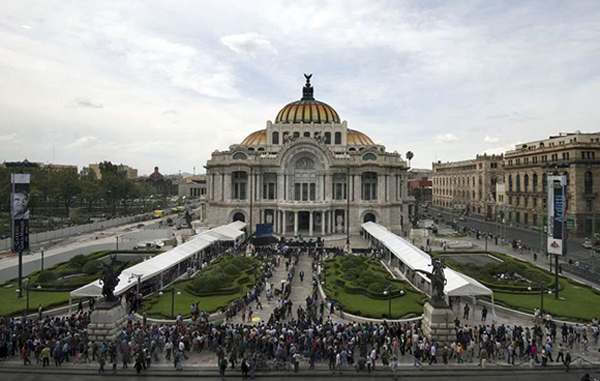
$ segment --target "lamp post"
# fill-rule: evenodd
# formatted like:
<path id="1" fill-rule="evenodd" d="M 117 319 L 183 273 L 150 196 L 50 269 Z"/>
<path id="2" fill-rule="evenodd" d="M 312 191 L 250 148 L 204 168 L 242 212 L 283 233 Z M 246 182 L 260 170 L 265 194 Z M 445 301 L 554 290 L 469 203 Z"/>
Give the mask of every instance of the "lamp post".
<path id="1" fill-rule="evenodd" d="M 131 273 L 128 279 L 128 283 L 131 283 L 131 280 L 135 278 L 137 278 L 137 292 L 138 298 L 140 294 L 141 282 L 142 274 L 137 274 Z"/>
<path id="2" fill-rule="evenodd" d="M 387 296 L 388 298 L 388 319 L 391 319 L 391 290 L 389 285 L 383 292 L 384 296 Z"/>
<path id="3" fill-rule="evenodd" d="M 44 247 L 41 247 L 41 271 L 45 270 L 44 269 Z"/>
<path id="4" fill-rule="evenodd" d="M 29 311 L 30 307 L 30 283 L 29 278 L 24 278 L 23 281 L 26 293 L 26 311 L 25 315 L 27 315 Z M 22 297 L 22 290 L 19 288 L 15 290 L 19 298 Z M 40 287 L 38 284 L 37 289 L 41 289 L 41 285 Z"/>
<path id="5" fill-rule="evenodd" d="M 540 310 L 543 314 L 544 311 L 544 292 L 546 291 L 551 295 L 553 290 L 542 283 L 540 283 L 540 295 L 541 297 Z M 530 286 L 526 289 L 528 289 L 528 291 L 532 291 L 532 287 Z"/>
<path id="6" fill-rule="evenodd" d="M 180 289 L 176 287 L 172 287 L 170 290 L 172 295 L 171 312 L 171 317 L 174 318 L 175 316 L 175 292 L 177 292 L 177 295 L 181 295 L 181 293 Z M 162 290 L 158 294 L 162 296 L 164 294 Z"/>

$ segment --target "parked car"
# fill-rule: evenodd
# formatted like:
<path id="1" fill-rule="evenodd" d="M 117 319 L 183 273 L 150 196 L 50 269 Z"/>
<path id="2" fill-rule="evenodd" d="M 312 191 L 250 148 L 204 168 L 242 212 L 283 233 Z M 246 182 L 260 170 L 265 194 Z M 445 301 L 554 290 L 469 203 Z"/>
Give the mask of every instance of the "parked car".
<path id="1" fill-rule="evenodd" d="M 467 220 L 466 219 L 464 216 L 460 216 L 458 220 L 463 222 Z"/>
<path id="2" fill-rule="evenodd" d="M 586 237 L 582 243 L 582 247 L 586 249 L 592 249 L 592 243 L 590 239 Z"/>

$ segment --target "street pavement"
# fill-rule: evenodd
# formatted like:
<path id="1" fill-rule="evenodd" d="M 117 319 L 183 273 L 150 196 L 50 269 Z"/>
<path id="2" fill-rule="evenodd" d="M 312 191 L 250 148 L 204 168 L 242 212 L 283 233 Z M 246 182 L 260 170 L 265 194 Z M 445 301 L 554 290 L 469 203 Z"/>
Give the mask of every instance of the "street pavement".
<path id="1" fill-rule="evenodd" d="M 461 227 L 466 227 L 470 229 L 474 229 L 504 237 L 511 240 L 514 239 L 519 240 L 524 244 L 538 251 L 539 251 L 541 239 L 539 231 L 535 231 L 528 229 L 519 228 L 507 226 L 491 221 L 486 221 L 482 219 L 471 217 L 465 217 L 465 221 L 458 221 L 457 225 Z M 583 239 L 576 237 L 569 237 L 567 244 L 568 256 L 574 259 L 585 261 L 589 261 L 592 257 L 592 251 L 581 246 Z M 434 217 L 440 212 L 446 222 L 451 222 L 455 219 L 459 216 L 450 212 L 434 208 L 430 210 Z"/>

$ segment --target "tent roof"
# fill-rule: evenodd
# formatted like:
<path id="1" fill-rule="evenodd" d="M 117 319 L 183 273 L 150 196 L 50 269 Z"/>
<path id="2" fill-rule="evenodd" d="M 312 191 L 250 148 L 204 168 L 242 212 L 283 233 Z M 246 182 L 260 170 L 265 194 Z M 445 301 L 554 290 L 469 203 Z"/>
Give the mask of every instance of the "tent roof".
<path id="1" fill-rule="evenodd" d="M 418 270 L 431 271 L 431 257 L 426 253 L 408 241 L 391 232 L 384 227 L 373 222 L 362 223 L 362 228 L 385 246 L 400 260 L 413 271 Z M 445 268 L 444 272 L 447 282 L 445 289 L 446 294 L 450 296 L 492 295 L 492 291 L 474 279 L 449 268 Z"/>
<path id="2" fill-rule="evenodd" d="M 235 222 L 228 225 L 224 225 L 214 229 L 202 232 L 190 240 L 164 253 L 155 256 L 150 259 L 123 270 L 119 277 L 119 281 L 117 286 L 114 291 L 115 295 L 120 295 L 137 284 L 137 275 L 141 275 L 142 282 L 166 270 L 191 257 L 207 247 L 211 246 L 214 241 L 221 240 L 235 240 L 245 233 L 235 227 L 245 227 L 244 223 Z M 73 297 L 98 297 L 102 295 L 102 288 L 99 279 L 87 285 L 75 290 L 69 294 Z"/>

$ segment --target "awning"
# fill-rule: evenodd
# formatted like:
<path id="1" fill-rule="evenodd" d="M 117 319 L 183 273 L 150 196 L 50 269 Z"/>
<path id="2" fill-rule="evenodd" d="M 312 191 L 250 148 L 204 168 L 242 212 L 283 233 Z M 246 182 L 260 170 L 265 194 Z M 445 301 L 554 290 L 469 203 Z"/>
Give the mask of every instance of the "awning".
<path id="1" fill-rule="evenodd" d="M 418 270 L 431 271 L 431 256 L 406 240 L 389 231 L 384 227 L 373 222 L 362 223 L 362 228 L 371 236 L 387 248 L 397 258 L 413 271 Z M 446 294 L 450 296 L 466 296 L 489 295 L 493 295 L 493 291 L 474 279 L 447 267 L 444 272 L 447 282 L 445 289 Z"/>
<path id="2" fill-rule="evenodd" d="M 141 274 L 141 283 L 159 274 L 172 268 L 181 262 L 195 255 L 219 240 L 234 240 L 244 235 L 244 232 L 237 229 L 236 227 L 245 227 L 245 223 L 234 222 L 211 230 L 204 231 L 188 241 L 164 253 L 155 256 L 150 259 L 123 270 L 119 277 L 119 282 L 114 292 L 116 296 L 125 292 L 129 289 L 137 285 L 137 276 Z M 75 290 L 69 294 L 73 297 L 98 297 L 102 296 L 102 288 L 99 279 L 87 285 Z"/>

